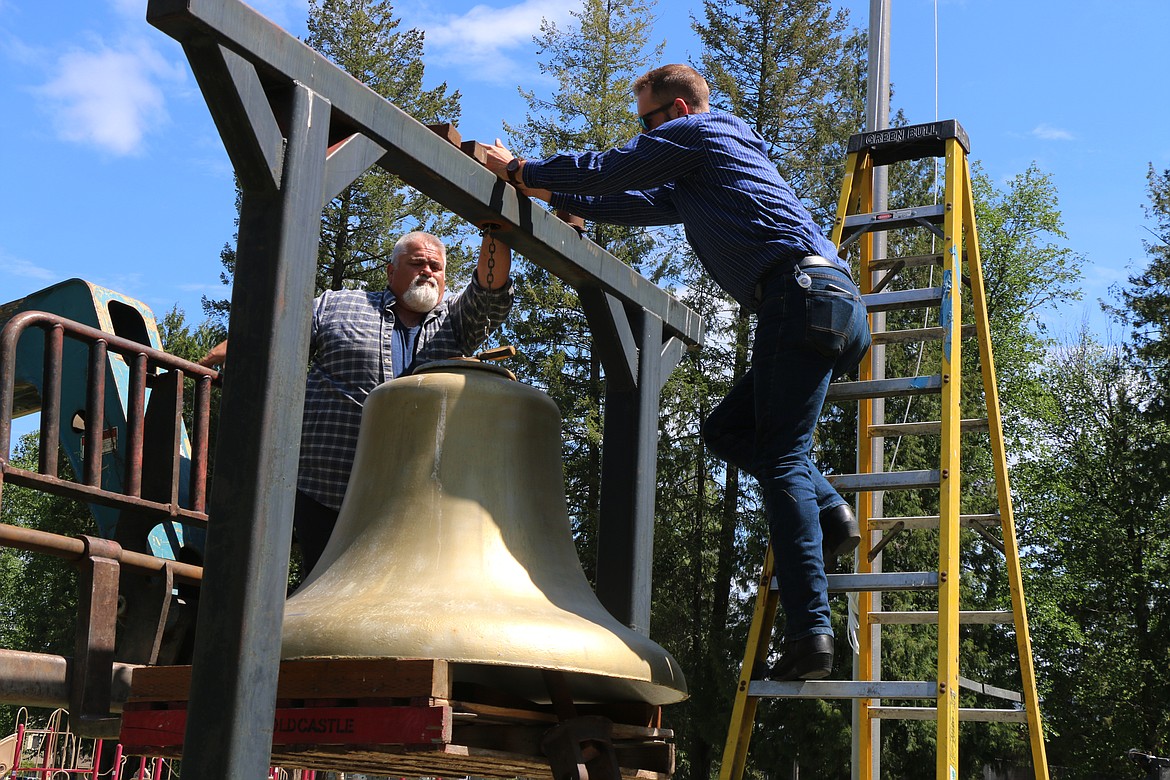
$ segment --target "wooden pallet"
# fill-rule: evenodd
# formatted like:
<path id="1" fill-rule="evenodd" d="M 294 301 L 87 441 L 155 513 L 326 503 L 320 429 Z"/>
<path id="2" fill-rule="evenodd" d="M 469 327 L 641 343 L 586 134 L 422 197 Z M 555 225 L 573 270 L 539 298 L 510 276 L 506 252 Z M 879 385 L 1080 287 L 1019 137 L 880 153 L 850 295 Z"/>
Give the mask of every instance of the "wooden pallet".
<path id="1" fill-rule="evenodd" d="M 561 721 L 551 705 L 536 704 L 473 686 L 452 685 L 448 662 L 435 660 L 365 659 L 313 659 L 281 662 L 271 763 L 276 766 L 338 771 L 355 771 L 388 776 L 459 776 L 552 778 L 549 763 L 541 748 L 542 737 Z M 140 667 L 133 672 L 130 697 L 124 708 L 121 740 L 126 753 L 181 758 L 191 671 L 190 666 Z M 573 706 L 575 716 L 600 715 L 613 722 L 612 742 L 623 778 L 667 780 L 674 770 L 673 731 L 660 728 L 660 708 L 637 702 Z"/>

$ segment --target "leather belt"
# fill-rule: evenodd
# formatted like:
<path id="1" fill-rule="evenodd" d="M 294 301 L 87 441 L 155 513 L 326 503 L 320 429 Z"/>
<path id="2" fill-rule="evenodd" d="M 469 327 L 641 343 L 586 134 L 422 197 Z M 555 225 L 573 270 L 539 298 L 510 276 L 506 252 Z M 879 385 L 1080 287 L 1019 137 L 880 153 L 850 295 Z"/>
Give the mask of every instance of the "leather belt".
<path id="1" fill-rule="evenodd" d="M 846 267 L 839 263 L 818 255 L 809 255 L 802 258 L 796 265 L 801 268 L 822 267 L 829 267 L 844 271 L 848 274 Z"/>
<path id="2" fill-rule="evenodd" d="M 776 273 L 785 270 L 791 271 L 794 267 L 805 268 L 827 267 L 836 269 L 843 272 L 852 280 L 851 273 L 848 268 L 840 263 L 831 260 L 819 255 L 809 255 L 803 257 L 793 266 L 774 266 L 766 271 L 757 283 L 752 303 L 754 311 L 758 307 L 763 299 L 763 291 L 765 286 Z"/>

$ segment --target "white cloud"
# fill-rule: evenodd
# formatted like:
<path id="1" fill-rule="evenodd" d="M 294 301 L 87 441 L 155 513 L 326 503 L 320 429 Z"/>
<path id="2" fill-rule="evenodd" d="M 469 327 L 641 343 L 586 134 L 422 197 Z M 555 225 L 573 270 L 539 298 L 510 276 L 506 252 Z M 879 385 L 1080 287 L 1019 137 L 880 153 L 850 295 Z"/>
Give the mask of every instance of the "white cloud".
<path id="1" fill-rule="evenodd" d="M 1065 141 L 1074 140 L 1074 135 L 1069 131 L 1059 128 L 1053 127 L 1045 123 L 1042 123 L 1033 129 L 1032 135 L 1042 140 L 1050 140 Z"/>
<path id="2" fill-rule="evenodd" d="M 164 94 L 157 81 L 180 82 L 185 79 L 185 68 L 180 64 L 168 62 L 152 45 L 142 40 L 128 39 L 117 50 L 100 43 L 92 50 L 75 49 L 60 55 L 54 67 L 54 75 L 48 83 L 36 90 L 50 113 L 58 135 L 68 141 L 93 145 L 118 155 L 128 155 L 139 151 L 144 136 L 152 127 L 164 124 L 167 118 Z"/>
<path id="3" fill-rule="evenodd" d="M 109 0 L 109 4 L 115 11 L 119 15 L 127 18 L 141 20 L 145 20 L 147 2 L 144 0 Z"/>
<path id="4" fill-rule="evenodd" d="M 52 270 L 32 263 L 19 257 L 15 257 L 0 249 L 0 264 L 8 275 L 41 281 L 50 281 L 58 278 L 58 274 Z"/>
<path id="5" fill-rule="evenodd" d="M 532 79 L 531 40 L 538 32 L 543 18 L 562 26 L 571 19 L 570 11 L 579 7 L 579 3 L 562 0 L 522 0 L 517 4 L 500 9 L 478 4 L 460 16 L 448 15 L 440 16 L 418 25 L 425 30 L 427 61 L 445 59 L 447 66 L 459 68 L 468 79 L 483 82 L 516 84 L 516 75 L 522 75 L 524 80 Z M 524 62 L 511 59 L 507 52 L 514 49 Z"/>

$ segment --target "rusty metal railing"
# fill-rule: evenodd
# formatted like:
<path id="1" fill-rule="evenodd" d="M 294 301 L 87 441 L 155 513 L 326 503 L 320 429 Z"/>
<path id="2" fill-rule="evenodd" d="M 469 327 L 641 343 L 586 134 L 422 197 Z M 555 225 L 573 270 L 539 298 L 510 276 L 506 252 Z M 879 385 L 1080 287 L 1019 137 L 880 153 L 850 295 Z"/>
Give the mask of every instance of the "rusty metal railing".
<path id="1" fill-rule="evenodd" d="M 196 523 L 206 523 L 206 482 L 211 384 L 219 379 L 216 371 L 127 339 L 46 312 L 32 311 L 16 314 L 0 332 L 0 496 L 5 481 L 88 502 Z M 41 447 L 37 472 L 15 467 L 10 462 L 17 345 L 22 334 L 30 327 L 42 328 L 45 340 L 40 435 L 42 443 L 55 443 L 59 440 L 63 346 L 66 336 L 89 345 L 83 464 L 78 482 L 58 478 L 58 448 L 54 445 Z M 180 430 L 185 377 L 194 381 L 194 415 L 191 436 L 191 459 L 188 508 L 179 505 L 179 436 L 175 436 L 170 496 L 167 502 L 145 499 L 141 495 L 146 390 L 156 369 L 173 371 L 176 381 L 175 431 Z M 110 350 L 123 356 L 130 368 L 127 413 L 126 479 L 122 492 L 102 488 L 101 483 L 105 393 L 105 363 Z"/>
<path id="2" fill-rule="evenodd" d="M 0 499 L 6 482 L 87 502 L 188 523 L 205 524 L 211 385 L 218 382 L 218 372 L 133 341 L 46 312 L 30 311 L 15 315 L 0 332 Z M 130 664 L 114 662 L 114 640 L 120 605 L 120 589 L 129 573 L 154 583 L 136 595 L 150 619 L 136 629 L 131 655 L 138 664 L 155 662 L 175 585 L 199 586 L 203 568 L 128 550 L 114 541 L 89 536 L 71 537 L 0 523 L 0 546 L 72 560 L 80 571 L 78 624 L 74 658 L 0 648 L 0 702 L 69 707 L 76 731 L 87 736 L 116 736 L 119 710 L 127 695 Z M 44 331 L 39 460 L 36 472 L 11 464 L 11 425 L 14 413 L 17 346 L 23 333 L 34 326 Z M 175 390 L 169 501 L 148 500 L 141 495 L 147 389 L 159 370 L 169 371 Z M 62 356 L 66 337 L 85 343 L 88 349 L 84 447 L 78 482 L 58 477 L 58 450 L 63 372 Z M 127 408 L 125 473 L 122 491 L 101 487 L 107 356 L 112 351 L 123 356 L 130 369 Z M 185 379 L 195 384 L 187 506 L 180 506 L 180 471 Z"/>

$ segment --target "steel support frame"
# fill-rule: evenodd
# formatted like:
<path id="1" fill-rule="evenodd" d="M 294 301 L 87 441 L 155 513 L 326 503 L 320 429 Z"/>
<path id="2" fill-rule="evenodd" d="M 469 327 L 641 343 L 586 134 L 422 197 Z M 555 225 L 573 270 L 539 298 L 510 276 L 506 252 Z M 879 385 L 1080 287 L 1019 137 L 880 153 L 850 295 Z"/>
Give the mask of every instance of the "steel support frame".
<path id="1" fill-rule="evenodd" d="M 661 389 L 682 356 L 684 346 L 679 339 L 664 335 L 662 320 L 649 311 L 625 307 L 615 296 L 595 290 L 581 292 L 581 298 L 606 374 L 606 386 L 601 490 L 598 528 L 597 595 L 610 612 L 643 635 L 649 634 L 659 405 Z"/>
<path id="2" fill-rule="evenodd" d="M 599 558 L 599 596 L 618 619 L 642 631 L 648 630 L 659 390 L 687 344 L 700 343 L 703 322 L 696 313 L 542 209 L 421 124 L 237 0 L 149 0 L 147 20 L 182 43 L 239 178 L 243 194 L 229 336 L 234 355 L 221 406 L 221 436 L 211 496 L 205 573 L 195 651 L 184 765 L 184 778 L 259 777 L 267 770 L 270 744 L 301 420 L 286 411 L 301 408 L 320 212 L 326 202 L 375 163 L 472 223 L 503 220 L 514 228 L 508 238 L 514 249 L 579 289 L 608 377 Z"/>
<path id="3" fill-rule="evenodd" d="M 78 561 L 79 577 L 79 620 L 75 640 L 74 663 L 70 680 L 70 722 L 74 731 L 86 737 L 107 738 L 117 737 L 120 725 L 120 719 L 110 713 L 116 625 L 120 572 L 121 546 L 114 541 L 88 536 L 81 536 L 86 552 Z"/>

